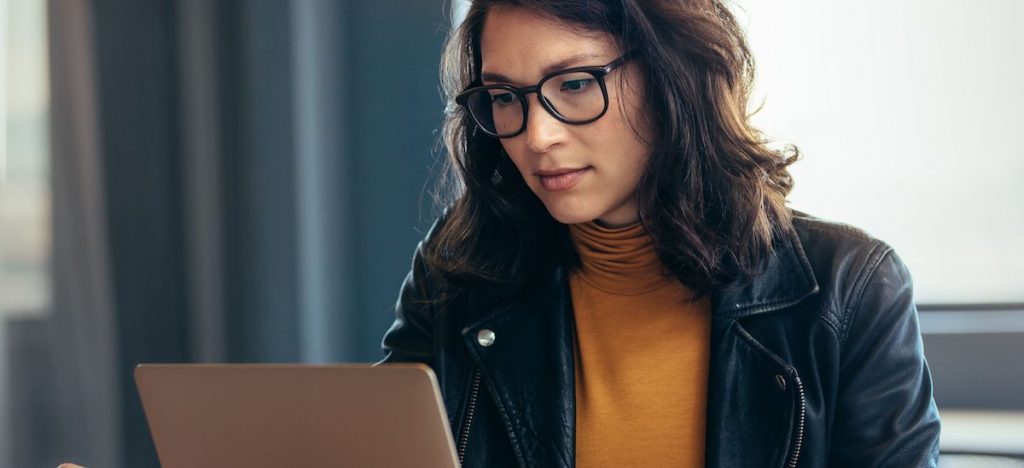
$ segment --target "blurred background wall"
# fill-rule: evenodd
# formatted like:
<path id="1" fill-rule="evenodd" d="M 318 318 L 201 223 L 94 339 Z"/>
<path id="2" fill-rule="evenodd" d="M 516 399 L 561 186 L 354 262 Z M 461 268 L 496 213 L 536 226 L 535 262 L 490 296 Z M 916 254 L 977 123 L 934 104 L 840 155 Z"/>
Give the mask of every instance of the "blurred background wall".
<path id="1" fill-rule="evenodd" d="M 63 459 L 105 468 L 158 466 L 131 375 L 139 362 L 368 362 L 380 359 L 379 340 L 393 318 L 391 309 L 417 240 L 435 216 L 428 190 L 440 153 L 435 144 L 444 106 L 436 79 L 442 41 L 465 1 L 193 0 L 0 0 L 0 144 L 0 467 L 54 466 Z M 779 144 L 796 143 L 805 156 L 794 168 L 793 206 L 821 216 L 851 222 L 892 243 L 914 272 L 925 344 L 946 433 L 968 437 L 942 441 L 946 451 L 973 451 L 977 440 L 997 441 L 985 451 L 1024 455 L 1024 301 L 1024 185 L 1024 154 L 1016 139 L 1022 126 L 1024 57 L 1015 52 L 1024 35 L 1014 22 L 1024 10 L 1013 0 L 985 0 L 984 7 L 932 1 L 833 3 L 779 0 L 735 2 L 759 63 L 755 123 Z"/>
<path id="2" fill-rule="evenodd" d="M 372 1 L 362 2 L 247 0 L 135 0 L 27 1 L 44 16 L 46 36 L 36 53 L 48 58 L 52 156 L 42 170 L 52 191 L 52 213 L 32 237 L 52 240 L 52 284 L 30 310 L 7 314 L 3 352 L 10 413 L 2 439 L 8 442 L 0 466 L 55 466 L 59 460 L 75 460 L 88 466 L 139 467 L 158 466 L 131 376 L 139 362 L 313 362 L 374 361 L 380 358 L 379 339 L 393 319 L 392 305 L 416 242 L 432 219 L 426 181 L 435 161 L 434 143 L 443 108 L 437 82 L 440 47 L 451 23 L 441 2 Z M 33 18 L 12 15 L 10 24 Z M 6 250 L 11 251 L 13 237 L 5 235 Z"/>

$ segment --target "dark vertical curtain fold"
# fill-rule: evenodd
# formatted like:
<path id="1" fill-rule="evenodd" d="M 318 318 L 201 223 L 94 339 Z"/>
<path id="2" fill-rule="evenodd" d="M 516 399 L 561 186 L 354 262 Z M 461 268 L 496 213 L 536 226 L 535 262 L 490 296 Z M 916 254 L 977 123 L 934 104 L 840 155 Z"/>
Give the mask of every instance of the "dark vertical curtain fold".
<path id="1" fill-rule="evenodd" d="M 12 427 L 36 427 L 35 435 L 48 434 L 51 440 L 16 440 L 15 466 L 31 466 L 18 461 L 51 463 L 55 461 L 27 448 L 37 444 L 74 453 L 95 466 L 121 467 L 123 398 L 118 362 L 121 351 L 111 253 L 107 185 L 104 156 L 105 144 L 100 124 L 103 104 L 100 94 L 95 15 L 88 3 L 51 0 L 48 4 L 50 49 L 53 213 L 53 312 L 42 338 L 49 342 L 49 359 L 37 354 L 42 369 L 26 369 L 38 373 L 36 379 L 54 384 L 50 388 L 40 387 L 41 393 L 24 392 L 24 398 L 50 397 L 51 401 L 36 401 L 36 405 L 50 404 L 52 418 L 37 418 L 27 414 L 24 421 L 14 421 Z"/>

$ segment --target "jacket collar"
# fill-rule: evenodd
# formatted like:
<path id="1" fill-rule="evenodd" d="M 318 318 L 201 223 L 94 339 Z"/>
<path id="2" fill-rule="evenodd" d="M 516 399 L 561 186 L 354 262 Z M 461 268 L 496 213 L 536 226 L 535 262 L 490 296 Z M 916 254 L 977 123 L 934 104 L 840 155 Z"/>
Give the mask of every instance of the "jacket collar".
<path id="1" fill-rule="evenodd" d="M 748 280 L 737 280 L 712 295 L 712 314 L 725 318 L 738 318 L 775 311 L 791 306 L 816 293 L 820 290 L 812 268 L 795 228 L 778 237 L 774 250 L 763 262 L 761 273 Z M 571 313 L 571 304 L 568 299 L 568 274 L 564 266 L 555 269 L 543 293 L 532 295 L 531 299 L 515 304 L 507 304 L 492 311 L 476 323 L 463 330 L 469 330 L 497 320 L 514 320 L 520 310 L 540 307 L 546 299 L 556 298 L 557 306 Z"/>
<path id="2" fill-rule="evenodd" d="M 712 309 L 714 315 L 726 318 L 738 318 L 770 312 L 791 306 L 820 291 L 820 289 L 795 227 L 778 237 L 774 250 L 763 262 L 761 273 L 747 280 L 737 280 L 712 295 Z M 571 311 L 571 304 L 567 302 L 568 284 L 568 274 L 564 266 L 555 269 L 548 284 L 546 293 L 559 297 L 560 306 Z M 503 317 L 519 309 L 530 306 L 530 302 L 543 302 L 543 292 L 530 300 L 517 304 L 509 304 L 494 310 L 476 325 L 480 325 Z"/>
<path id="3" fill-rule="evenodd" d="M 793 305 L 818 292 L 819 287 L 798 235 L 794 228 L 779 237 L 773 252 L 764 262 L 762 272 L 751 279 L 744 281 L 736 281 L 714 294 L 712 300 L 712 310 L 715 315 L 727 318 L 739 318 L 774 311 Z"/>

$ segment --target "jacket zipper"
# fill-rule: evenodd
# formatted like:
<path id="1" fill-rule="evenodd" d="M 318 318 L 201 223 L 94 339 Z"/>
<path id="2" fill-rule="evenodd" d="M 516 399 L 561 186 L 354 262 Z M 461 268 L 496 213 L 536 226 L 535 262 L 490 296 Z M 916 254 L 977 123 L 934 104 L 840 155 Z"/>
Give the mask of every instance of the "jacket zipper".
<path id="1" fill-rule="evenodd" d="M 796 435 L 788 465 L 789 468 L 796 468 L 802 445 L 805 428 L 806 408 L 805 391 L 801 380 L 798 375 L 794 375 L 794 380 L 798 393 L 800 406 L 799 411 L 799 423 L 797 427 Z"/>
<path id="2" fill-rule="evenodd" d="M 460 435 L 458 450 L 458 455 L 460 466 L 463 464 L 470 431 L 474 416 L 476 407 L 476 402 L 479 390 L 481 375 L 479 370 L 474 370 L 470 393 L 465 415 Z"/>

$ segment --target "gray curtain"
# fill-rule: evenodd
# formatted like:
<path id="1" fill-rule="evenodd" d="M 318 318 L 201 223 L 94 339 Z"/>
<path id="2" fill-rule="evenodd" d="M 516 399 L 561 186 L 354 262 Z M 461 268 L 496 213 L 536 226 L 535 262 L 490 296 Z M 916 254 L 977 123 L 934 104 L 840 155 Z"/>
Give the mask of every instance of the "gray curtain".
<path id="1" fill-rule="evenodd" d="M 52 97 L 53 267 L 53 312 L 46 317 L 9 324 L 10 367 L 10 466 L 54 466 L 64 460 L 96 467 L 157 467 L 155 453 L 133 380 L 134 365 L 145 362 L 370 362 L 380 359 L 379 339 L 393 318 L 391 308 L 416 242 L 431 219 L 423 187 L 437 156 L 432 150 L 443 107 L 436 85 L 441 43 L 450 25 L 441 2 L 328 2 L 316 0 L 48 0 Z"/>
<path id="2" fill-rule="evenodd" d="M 93 16 L 89 3 L 52 0 L 48 4 L 50 13 L 52 124 L 53 242 L 53 314 L 51 322 L 54 389 L 50 391 L 57 406 L 59 416 L 52 428 L 57 441 L 82 462 L 95 466 L 120 467 L 121 396 L 116 365 L 119 350 L 113 306 L 102 157 L 103 144 L 98 123 L 100 119 Z"/>
<path id="3" fill-rule="evenodd" d="M 213 2 L 206 0 L 182 0 L 180 4 L 180 19 L 178 30 L 180 52 L 182 124 L 182 147 L 186 243 L 190 320 L 191 349 L 193 358 L 199 362 L 223 362 L 226 358 L 224 307 L 224 270 L 222 253 L 223 211 L 220 196 L 222 171 L 219 155 L 221 140 L 219 123 L 221 107 L 217 97 L 218 73 L 214 45 L 217 37 Z"/>

